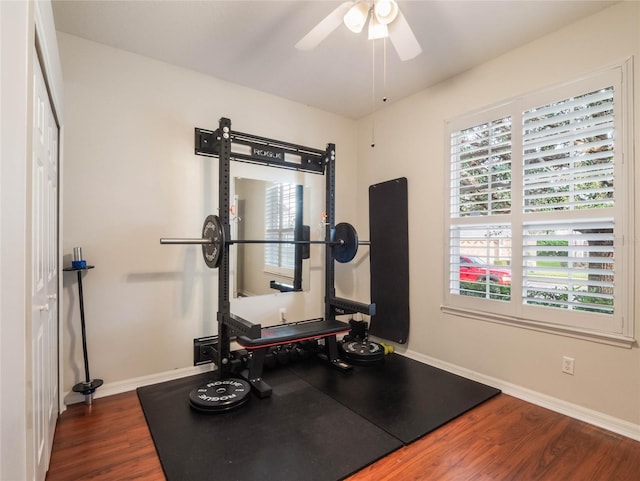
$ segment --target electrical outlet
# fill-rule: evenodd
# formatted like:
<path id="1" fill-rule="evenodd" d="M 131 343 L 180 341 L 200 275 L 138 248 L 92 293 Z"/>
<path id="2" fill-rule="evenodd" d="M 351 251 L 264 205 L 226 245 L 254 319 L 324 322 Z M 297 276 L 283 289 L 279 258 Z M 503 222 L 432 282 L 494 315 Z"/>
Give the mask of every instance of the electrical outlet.
<path id="1" fill-rule="evenodd" d="M 216 356 L 218 343 L 218 336 L 207 336 L 209 337 L 198 338 L 194 339 L 194 366 L 210 363 L 214 362 Z"/>
<path id="2" fill-rule="evenodd" d="M 572 375 L 574 374 L 574 367 L 575 359 L 570 357 L 564 356 L 562 360 L 562 372 Z"/>

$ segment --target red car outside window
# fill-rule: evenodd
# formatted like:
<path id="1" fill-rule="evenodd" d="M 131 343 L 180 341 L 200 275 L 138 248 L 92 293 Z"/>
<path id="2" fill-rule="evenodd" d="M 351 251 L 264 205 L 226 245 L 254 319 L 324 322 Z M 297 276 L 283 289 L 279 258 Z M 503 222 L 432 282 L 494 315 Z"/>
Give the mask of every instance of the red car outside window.
<path id="1" fill-rule="evenodd" d="M 511 282 L 511 270 L 507 268 L 492 267 L 487 264 L 481 258 L 474 256 L 460 256 L 460 281 L 471 282 L 484 282 L 488 277 L 491 283 L 493 282 L 504 285 L 509 285 Z"/>

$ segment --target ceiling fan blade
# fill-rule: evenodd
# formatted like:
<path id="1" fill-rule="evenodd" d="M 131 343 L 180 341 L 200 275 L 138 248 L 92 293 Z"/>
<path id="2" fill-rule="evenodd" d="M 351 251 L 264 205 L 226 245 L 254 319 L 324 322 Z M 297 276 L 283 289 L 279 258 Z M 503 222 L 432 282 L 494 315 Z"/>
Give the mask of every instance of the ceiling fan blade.
<path id="1" fill-rule="evenodd" d="M 296 44 L 295 48 L 299 50 L 310 50 L 314 48 L 319 44 L 341 24 L 344 16 L 347 12 L 356 2 L 354 1 L 348 1 L 341 4 L 319 23 Z"/>
<path id="2" fill-rule="evenodd" d="M 389 35 L 391 41 L 401 60 L 409 60 L 420 54 L 422 50 L 412 30 L 402 12 L 399 10 L 396 19 L 388 25 Z"/>

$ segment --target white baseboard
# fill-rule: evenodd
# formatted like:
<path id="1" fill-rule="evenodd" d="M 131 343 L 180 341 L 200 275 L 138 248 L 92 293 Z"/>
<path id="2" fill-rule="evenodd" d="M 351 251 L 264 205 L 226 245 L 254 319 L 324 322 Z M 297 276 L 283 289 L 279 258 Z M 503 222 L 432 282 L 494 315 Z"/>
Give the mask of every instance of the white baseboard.
<path id="1" fill-rule="evenodd" d="M 410 358 L 455 374 L 499 389 L 504 393 L 531 403 L 613 432 L 635 440 L 640 441 L 640 425 L 636 424 L 553 397 L 489 376 L 412 351 L 407 350 L 403 355 Z"/>
<path id="2" fill-rule="evenodd" d="M 177 369 L 173 370 L 110 383 L 106 383 L 96 390 L 94 394 L 94 399 L 113 395 L 131 391 L 143 386 L 149 385 L 172 380 L 194 375 L 212 370 L 213 364 L 206 364 L 201 366 L 195 366 Z M 64 400 L 64 405 L 69 405 L 84 402 L 85 398 L 83 394 L 70 391 L 65 393 Z"/>
<path id="3" fill-rule="evenodd" d="M 407 357 L 432 366 L 499 389 L 506 394 L 613 432 L 635 440 L 640 441 L 640 425 L 623 420 L 571 403 L 489 376 L 409 350 L 399 353 Z M 212 370 L 212 364 L 200 366 L 193 366 L 105 384 L 95 391 L 94 399 L 117 394 L 134 390 L 139 387 L 181 378 Z M 65 394 L 65 406 L 85 401 L 82 394 L 71 391 Z"/>

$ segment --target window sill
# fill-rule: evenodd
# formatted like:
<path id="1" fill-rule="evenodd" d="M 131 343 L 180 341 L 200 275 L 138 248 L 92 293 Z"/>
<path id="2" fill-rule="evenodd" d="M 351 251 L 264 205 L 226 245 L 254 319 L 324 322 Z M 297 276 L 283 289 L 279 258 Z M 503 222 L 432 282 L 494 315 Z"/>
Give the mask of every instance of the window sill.
<path id="1" fill-rule="evenodd" d="M 583 330 L 569 326 L 564 326 L 529 320 L 469 309 L 458 308 L 450 306 L 441 305 L 441 312 L 452 315 L 480 320 L 542 332 L 601 343 L 618 347 L 631 348 L 637 343 L 634 338 L 618 334 L 602 332 Z"/>

